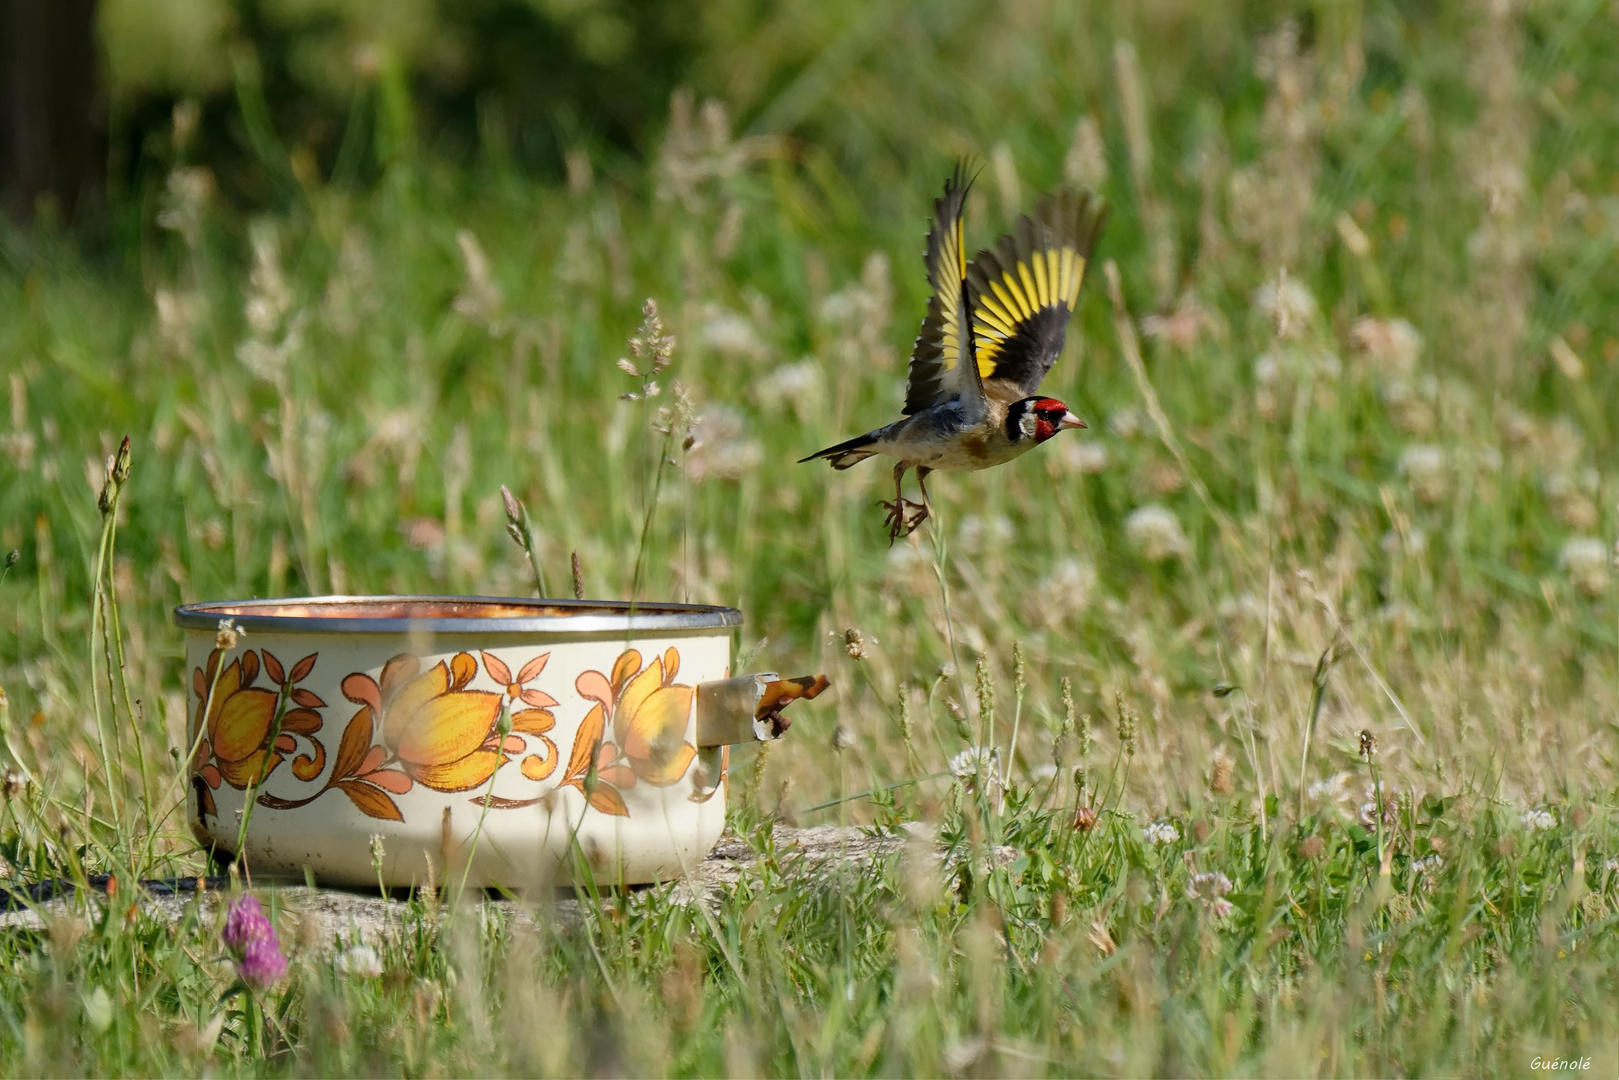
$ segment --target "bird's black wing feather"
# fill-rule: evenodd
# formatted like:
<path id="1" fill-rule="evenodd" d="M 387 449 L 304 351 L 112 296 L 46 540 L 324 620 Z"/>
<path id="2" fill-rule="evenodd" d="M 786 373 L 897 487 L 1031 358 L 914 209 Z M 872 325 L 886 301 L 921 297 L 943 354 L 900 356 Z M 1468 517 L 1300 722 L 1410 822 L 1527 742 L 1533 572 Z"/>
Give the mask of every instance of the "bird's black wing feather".
<path id="1" fill-rule="evenodd" d="M 1106 214 L 1105 204 L 1093 194 L 1065 189 L 1044 197 L 1033 214 L 1021 216 L 1012 234 L 1003 235 L 992 250 L 981 250 L 967 270 L 968 300 L 978 367 L 988 397 L 1007 402 L 1033 395 L 1063 350 L 1066 329 Z"/>

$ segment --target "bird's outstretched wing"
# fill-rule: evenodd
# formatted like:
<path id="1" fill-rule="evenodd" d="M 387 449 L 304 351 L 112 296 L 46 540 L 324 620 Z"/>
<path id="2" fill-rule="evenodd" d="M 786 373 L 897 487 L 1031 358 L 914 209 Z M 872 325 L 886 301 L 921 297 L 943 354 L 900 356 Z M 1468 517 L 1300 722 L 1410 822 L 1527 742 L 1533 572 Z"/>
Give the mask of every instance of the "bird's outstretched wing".
<path id="1" fill-rule="evenodd" d="M 964 285 L 967 269 L 963 224 L 964 204 L 971 181 L 960 162 L 946 183 L 944 193 L 934 203 L 934 219 L 927 238 L 926 263 L 932 294 L 910 359 L 905 414 L 914 414 L 972 389 L 962 385 L 962 358 L 973 354 Z"/>
<path id="2" fill-rule="evenodd" d="M 1035 394 L 1051 366 L 1062 353 L 1067 323 L 1075 307 L 1091 254 L 1108 210 L 1102 200 L 1091 193 L 1064 189 L 1043 197 L 1032 215 L 1021 216 L 1013 232 L 1000 237 L 993 249 L 980 250 L 966 271 L 972 336 L 985 393 L 992 399 L 1008 403 Z"/>

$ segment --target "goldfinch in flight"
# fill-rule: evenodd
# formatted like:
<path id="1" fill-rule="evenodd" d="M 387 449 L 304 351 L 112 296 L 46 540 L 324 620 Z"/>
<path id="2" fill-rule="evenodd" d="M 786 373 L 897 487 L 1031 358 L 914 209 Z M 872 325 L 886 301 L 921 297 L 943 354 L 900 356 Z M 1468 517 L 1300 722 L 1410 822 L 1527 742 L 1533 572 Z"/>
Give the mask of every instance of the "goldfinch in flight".
<path id="1" fill-rule="evenodd" d="M 1107 210 L 1093 194 L 1065 189 L 1043 196 L 1032 215 L 1022 215 L 1013 230 L 966 263 L 963 228 L 964 205 L 970 182 L 959 165 L 935 203 L 933 223 L 927 238 L 926 263 L 932 294 L 910 360 L 903 419 L 820 451 L 801 461 L 825 459 L 839 471 L 880 453 L 895 458 L 895 501 L 884 503 L 891 542 L 914 531 L 928 515 L 925 478 L 932 470 L 976 471 L 1012 460 L 1064 429 L 1087 427 L 1062 401 L 1037 395 L 1038 387 L 1063 350 L 1066 329 Z M 923 501 L 918 503 L 902 497 L 902 475 L 915 467 Z"/>

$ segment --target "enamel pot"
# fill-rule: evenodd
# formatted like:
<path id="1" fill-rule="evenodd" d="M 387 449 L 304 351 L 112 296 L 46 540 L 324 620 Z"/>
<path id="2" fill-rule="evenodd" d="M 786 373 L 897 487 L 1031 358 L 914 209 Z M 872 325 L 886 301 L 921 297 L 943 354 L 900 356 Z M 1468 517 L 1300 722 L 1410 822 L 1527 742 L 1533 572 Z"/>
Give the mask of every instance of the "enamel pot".
<path id="1" fill-rule="evenodd" d="M 772 673 L 731 677 L 732 630 L 743 621 L 735 609 L 693 605 L 458 597 L 324 597 L 193 604 L 174 612 L 187 637 L 189 820 L 199 840 L 223 861 L 242 855 L 251 874 L 356 886 L 466 883 L 520 889 L 593 877 L 605 885 L 661 881 L 677 876 L 704 857 L 723 832 L 730 744 L 778 738 L 788 725 L 781 709 L 826 688 L 824 676 L 781 680 Z"/>

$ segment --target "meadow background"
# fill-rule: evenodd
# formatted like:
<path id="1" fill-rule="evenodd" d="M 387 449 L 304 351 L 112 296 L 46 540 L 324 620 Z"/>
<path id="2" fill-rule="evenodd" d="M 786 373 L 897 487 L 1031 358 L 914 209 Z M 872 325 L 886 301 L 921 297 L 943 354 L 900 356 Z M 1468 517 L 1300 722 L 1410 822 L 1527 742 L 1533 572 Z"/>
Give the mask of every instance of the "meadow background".
<path id="1" fill-rule="evenodd" d="M 100 9 L 111 152 L 104 210 L 86 222 L 45 203 L 28 227 L 0 225 L 0 548 L 18 553 L 0 578 L 5 887 L 84 874 L 195 875 L 204 862 L 162 797 L 188 733 L 177 602 L 256 595 L 388 592 L 529 594 L 529 564 L 504 531 L 501 484 L 526 502 L 550 588 L 567 595 L 572 551 L 590 597 L 628 597 L 648 519 L 640 596 L 740 606 L 739 652 L 760 668 L 830 672 L 836 685 L 768 755 L 732 759 L 733 824 L 763 855 L 764 876 L 707 910 L 659 889 L 587 899 L 583 925 L 524 930 L 492 909 L 425 896 L 371 964 L 286 932 L 293 973 L 270 994 L 243 995 L 206 912 L 175 930 L 106 904 L 0 940 L 0 1058 L 7 1072 L 797 1073 L 1527 1074 L 1536 1054 L 1619 1068 L 1619 580 L 1619 95 L 1619 8 L 1608 2 L 1010 3 L 366 3 L 107 0 Z M 795 459 L 898 415 L 906 357 L 926 299 L 920 252 L 930 202 L 958 156 L 981 167 L 969 204 L 969 244 L 982 246 L 1058 182 L 1096 187 L 1114 206 L 1063 357 L 1046 385 L 1092 425 L 989 474 L 935 477 L 933 521 L 890 548 L 875 504 L 892 478 L 879 463 L 836 474 Z M 799 824 L 936 822 L 953 857 L 939 868 L 917 851 L 863 874 L 807 874 L 770 847 L 773 820 Z M 677 343 L 654 398 L 616 366 L 650 296 Z M 117 597 L 127 695 L 94 689 L 97 584 Z M 107 461 L 128 434 L 132 466 L 115 505 L 116 551 L 102 569 Z M 995 747 L 1004 785 L 950 765 L 971 746 Z M 107 730 L 145 754 L 102 754 Z"/>

